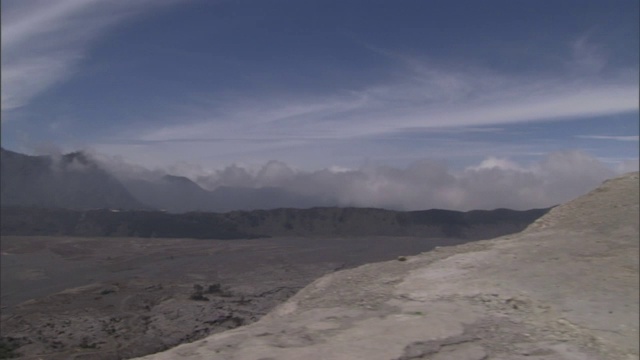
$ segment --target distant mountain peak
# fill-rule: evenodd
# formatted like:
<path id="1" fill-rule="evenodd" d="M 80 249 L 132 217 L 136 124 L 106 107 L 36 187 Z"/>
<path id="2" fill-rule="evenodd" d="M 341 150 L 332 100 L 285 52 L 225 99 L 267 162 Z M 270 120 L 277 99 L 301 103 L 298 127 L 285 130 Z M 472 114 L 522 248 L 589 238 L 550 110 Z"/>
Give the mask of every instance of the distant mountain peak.
<path id="1" fill-rule="evenodd" d="M 178 183 L 191 183 L 196 184 L 192 180 L 184 176 L 180 176 L 167 174 L 162 177 L 163 180 Z"/>
<path id="2" fill-rule="evenodd" d="M 186 177 L 182 176 L 170 175 L 164 175 L 162 178 L 163 181 L 168 184 L 192 190 L 196 190 L 199 192 L 208 192 L 196 183 L 190 179 Z"/>

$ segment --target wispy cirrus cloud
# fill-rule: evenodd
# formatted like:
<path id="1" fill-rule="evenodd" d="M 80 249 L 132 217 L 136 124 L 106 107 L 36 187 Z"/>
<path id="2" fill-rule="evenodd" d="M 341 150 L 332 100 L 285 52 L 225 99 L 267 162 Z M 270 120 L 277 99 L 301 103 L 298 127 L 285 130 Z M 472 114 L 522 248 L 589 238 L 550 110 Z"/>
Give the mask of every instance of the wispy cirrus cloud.
<path id="1" fill-rule="evenodd" d="M 567 68 L 578 73 L 588 74 L 599 73 L 605 68 L 608 60 L 606 54 L 601 47 L 589 40 L 589 34 L 585 34 L 574 41 L 570 46 L 572 57 L 567 63 Z"/>
<path id="2" fill-rule="evenodd" d="M 143 131 L 136 139 L 144 141 L 170 141 L 196 139 L 239 139 L 268 138 L 272 139 L 315 138 L 348 139 L 352 138 L 384 136 L 408 129 L 436 129 L 466 127 L 473 128 L 540 121 L 557 121 L 586 117 L 604 116 L 638 111 L 639 88 L 635 78 L 626 76 L 592 77 L 559 76 L 555 74 L 540 76 L 511 76 L 480 69 L 462 70 L 427 64 L 419 65 L 415 59 L 407 66 L 403 66 L 404 74 L 394 81 L 309 99 L 286 93 L 278 97 L 268 96 L 258 99 L 240 101 L 221 112 L 215 107 L 196 109 L 199 105 L 194 105 L 193 112 L 171 115 L 181 119 L 181 123 Z M 167 118 L 167 123 L 176 123 Z M 405 60 L 399 66 L 406 65 Z"/>
<path id="3" fill-rule="evenodd" d="M 383 54 L 390 59 L 397 75 L 391 80 L 372 79 L 369 85 L 356 88 L 344 89 L 311 97 L 292 92 L 247 96 L 194 95 L 192 102 L 183 103 L 154 117 L 153 127 L 127 128 L 117 137 L 102 140 L 96 146 L 104 151 L 113 151 L 137 154 L 147 162 L 157 164 L 168 159 L 187 158 L 219 166 L 221 159 L 233 161 L 280 159 L 299 164 L 326 164 L 327 159 L 339 153 L 342 161 L 370 158 L 393 158 L 400 150 L 405 158 L 419 157 L 427 153 L 446 151 L 449 156 L 469 156 L 469 151 L 481 157 L 504 153 L 505 149 L 496 143 L 458 141 L 455 137 L 483 134 L 505 137 L 520 136 L 507 130 L 510 125 L 541 122 L 547 123 L 618 114 L 632 114 L 638 110 L 639 87 L 631 73 L 638 73 L 638 69 L 619 69 L 600 75 L 594 72 L 586 75 L 566 71 L 566 62 L 560 62 L 558 69 L 543 73 L 513 74 L 472 66 L 437 64 L 427 59 Z M 515 154 L 545 153 L 550 151 L 524 139 L 518 144 L 504 144 Z M 404 141 L 405 147 L 386 148 L 377 140 Z M 569 51 L 568 63 L 574 60 L 573 52 Z"/>
<path id="4" fill-rule="evenodd" d="M 138 0 L 126 1 L 116 0 L 112 1 L 92 0 L 8 0 L 2 2 L 2 94 L 1 107 L 3 115 L 8 111 L 20 108 L 26 105 L 36 96 L 49 88 L 73 75 L 77 65 L 82 61 L 93 41 L 103 35 L 115 25 L 120 23 L 131 16 L 152 8 L 175 2 L 175 0 Z M 3 122 L 10 117 L 2 116 Z"/>
<path id="5" fill-rule="evenodd" d="M 636 142 L 640 141 L 640 136 L 637 135 L 633 136 L 620 136 L 600 135 L 577 135 L 574 137 L 579 138 L 586 139 L 607 140 Z"/>

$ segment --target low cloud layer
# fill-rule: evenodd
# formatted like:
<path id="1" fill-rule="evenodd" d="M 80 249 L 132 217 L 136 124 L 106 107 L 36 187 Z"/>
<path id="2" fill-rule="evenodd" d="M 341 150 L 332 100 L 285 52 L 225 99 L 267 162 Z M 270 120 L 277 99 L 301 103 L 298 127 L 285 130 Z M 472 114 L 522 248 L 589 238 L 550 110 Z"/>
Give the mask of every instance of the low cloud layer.
<path id="1" fill-rule="evenodd" d="M 317 199 L 318 205 L 374 207 L 403 210 L 418 210 L 436 208 L 460 210 L 506 208 L 523 209 L 547 207 L 568 201 L 589 191 L 604 181 L 622 171 L 637 170 L 638 160 L 626 161 L 623 166 L 611 166 L 580 151 L 565 151 L 550 154 L 540 161 L 529 164 L 521 164 L 502 158 L 487 158 L 478 165 L 459 170 L 455 170 L 440 162 L 429 160 L 416 161 L 407 167 L 399 168 L 388 166 L 366 166 L 358 169 L 328 168 L 316 171 L 299 171 L 280 161 L 271 161 L 260 167 L 252 169 L 235 164 L 206 174 L 194 175 L 190 177 L 207 190 L 213 190 L 223 187 L 235 187 L 252 188 L 277 187 L 305 199 L 307 207 L 309 199 Z M 158 171 L 154 172 L 130 166 L 122 162 L 106 162 L 111 170 L 123 177 L 137 176 L 149 179 L 162 173 Z"/>

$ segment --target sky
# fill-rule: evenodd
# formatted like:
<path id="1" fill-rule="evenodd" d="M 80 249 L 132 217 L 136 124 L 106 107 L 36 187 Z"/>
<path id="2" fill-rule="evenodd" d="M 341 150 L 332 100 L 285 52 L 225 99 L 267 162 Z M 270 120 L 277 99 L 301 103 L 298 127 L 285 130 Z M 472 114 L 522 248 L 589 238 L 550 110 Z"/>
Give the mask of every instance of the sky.
<path id="1" fill-rule="evenodd" d="M 429 160 L 457 173 L 480 168 L 538 169 L 559 153 L 576 159 L 586 157 L 619 173 L 638 169 L 640 2 L 633 0 L 485 0 L 393 0 L 2 0 L 2 147 L 29 154 L 84 150 L 119 163 L 185 174 L 192 178 L 217 176 L 232 167 L 247 169 L 253 176 L 274 161 L 297 172 L 312 173 L 328 169 L 333 173 L 377 167 L 392 167 L 403 171 Z"/>

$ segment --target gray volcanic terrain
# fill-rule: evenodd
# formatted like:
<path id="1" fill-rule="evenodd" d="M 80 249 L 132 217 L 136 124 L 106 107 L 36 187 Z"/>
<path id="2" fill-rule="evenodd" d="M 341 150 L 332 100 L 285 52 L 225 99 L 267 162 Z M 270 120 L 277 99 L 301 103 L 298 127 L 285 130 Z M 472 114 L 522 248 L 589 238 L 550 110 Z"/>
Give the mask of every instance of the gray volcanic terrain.
<path id="1" fill-rule="evenodd" d="M 240 211 L 220 214 L 216 213 L 192 212 L 181 214 L 173 214 L 157 211 L 117 211 L 106 209 L 90 210 L 48 209 L 17 207 L 4 207 L 2 211 L 0 234 L 5 235 L 48 235 L 66 236 L 172 238 L 235 239 L 280 236 L 328 237 L 343 236 L 419 236 L 427 238 L 441 237 L 475 239 L 484 239 L 520 231 L 544 214 L 549 209 L 535 209 L 524 211 L 503 209 L 462 212 L 435 209 L 422 211 L 402 212 L 379 209 L 355 208 L 325 208 Z"/>
<path id="2" fill-rule="evenodd" d="M 171 349 L 146 358 L 159 359 L 503 359 L 638 359 L 638 173 L 609 181 L 585 196 L 551 210 L 521 233 L 490 240 L 470 242 L 472 238 L 401 236 L 298 236 L 229 240 L 93 237 L 2 236 L 0 350 L 19 355 L 23 359 L 125 359 Z"/>
<path id="3" fill-rule="evenodd" d="M 606 182 L 590 193 L 554 209 L 519 234 L 452 247 L 442 248 L 401 261 L 381 262 L 330 274 L 317 280 L 256 323 L 218 334 L 142 359 L 223 359 L 228 360 L 345 359 L 398 360 L 421 359 L 477 360 L 490 359 L 512 360 L 525 359 L 552 360 L 591 359 L 630 360 L 639 358 L 639 254 L 639 173 L 632 173 Z"/>
<path id="4" fill-rule="evenodd" d="M 121 359 L 153 353 L 257 320 L 303 287 L 324 274 L 374 261 L 390 260 L 402 255 L 415 254 L 441 246 L 461 244 L 470 240 L 455 238 L 392 237 L 288 237 L 227 240 L 2 236 L 1 245 L 1 316 L 0 327 L 3 344 L 16 348 L 22 359 Z"/>

